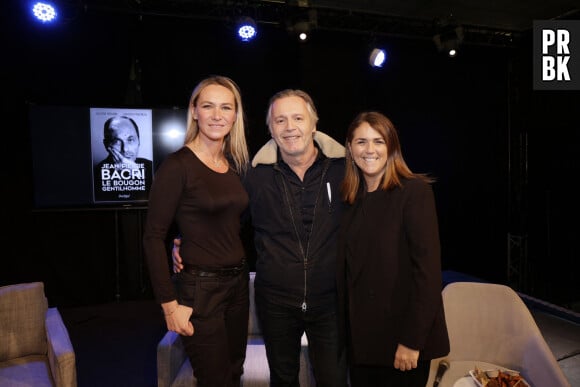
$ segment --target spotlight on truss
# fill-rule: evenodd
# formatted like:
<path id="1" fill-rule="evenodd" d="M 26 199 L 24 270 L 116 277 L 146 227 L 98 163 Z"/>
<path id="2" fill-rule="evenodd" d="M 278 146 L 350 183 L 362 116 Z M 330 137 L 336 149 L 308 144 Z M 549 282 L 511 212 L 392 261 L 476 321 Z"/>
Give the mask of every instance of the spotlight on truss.
<path id="1" fill-rule="evenodd" d="M 369 56 L 369 62 L 372 67 L 383 67 L 386 61 L 387 57 L 386 52 L 384 49 L 378 48 L 374 48 L 371 52 Z"/>
<path id="2" fill-rule="evenodd" d="M 57 16 L 57 12 L 56 8 L 53 4 L 46 2 L 37 2 L 33 4 L 31 11 L 35 18 L 39 21 L 43 23 L 50 23 L 56 20 Z"/>
<path id="3" fill-rule="evenodd" d="M 439 33 L 434 36 L 433 39 L 437 48 L 441 52 L 446 52 L 449 57 L 454 57 L 458 54 L 461 44 L 463 41 L 463 28 L 460 26 L 452 28 L 444 29 Z"/>
<path id="4" fill-rule="evenodd" d="M 244 42 L 248 42 L 252 40 L 256 37 L 257 33 L 257 27 L 256 23 L 252 18 L 248 17 L 243 17 L 238 20 L 237 29 L 237 33 L 239 38 Z"/>

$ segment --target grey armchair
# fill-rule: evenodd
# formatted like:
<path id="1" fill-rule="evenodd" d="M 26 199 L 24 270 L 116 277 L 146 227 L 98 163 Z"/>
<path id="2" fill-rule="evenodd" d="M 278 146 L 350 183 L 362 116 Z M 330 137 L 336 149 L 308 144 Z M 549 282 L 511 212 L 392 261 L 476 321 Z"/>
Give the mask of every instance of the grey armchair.
<path id="1" fill-rule="evenodd" d="M 57 308 L 48 308 L 48 303 L 44 291 L 44 284 L 40 282 L 31 282 L 0 287 L 0 385 L 14 387 L 45 387 L 77 387 L 75 355 L 66 327 Z"/>
<path id="2" fill-rule="evenodd" d="M 477 365 L 481 370 L 503 368 L 518 370 L 532 387 L 571 387 L 569 383 L 552 353 L 529 310 L 517 293 L 509 287 L 501 284 L 466 282 L 455 282 L 447 285 L 442 292 L 451 348 L 449 355 L 445 358 L 451 366 L 441 379 L 440 387 L 451 387 Z M 431 362 L 430 378 L 426 386 L 432 386 L 440 359 L 436 359 Z"/>

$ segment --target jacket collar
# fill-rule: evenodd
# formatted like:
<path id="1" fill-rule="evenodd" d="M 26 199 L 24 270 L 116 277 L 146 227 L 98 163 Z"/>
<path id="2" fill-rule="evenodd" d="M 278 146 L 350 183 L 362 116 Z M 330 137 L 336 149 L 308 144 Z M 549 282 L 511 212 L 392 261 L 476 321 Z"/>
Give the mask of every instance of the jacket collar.
<path id="1" fill-rule="evenodd" d="M 331 137 L 317 130 L 314 134 L 314 140 L 324 155 L 329 158 L 345 158 L 345 148 Z M 277 145 L 274 139 L 270 139 L 265 145 L 261 147 L 252 160 L 252 167 L 255 167 L 260 164 L 270 165 L 277 163 Z"/>

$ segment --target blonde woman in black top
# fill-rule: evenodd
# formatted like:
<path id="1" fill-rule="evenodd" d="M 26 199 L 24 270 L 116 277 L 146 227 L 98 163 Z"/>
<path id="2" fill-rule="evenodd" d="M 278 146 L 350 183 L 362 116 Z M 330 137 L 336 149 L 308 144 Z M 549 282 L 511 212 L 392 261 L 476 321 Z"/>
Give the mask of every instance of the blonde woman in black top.
<path id="1" fill-rule="evenodd" d="M 188 109 L 187 130 L 183 147 L 166 158 L 156 172 L 150 194 L 144 237 L 144 249 L 156 300 L 161 304 L 168 329 L 181 335 L 199 386 L 222 387 L 239 386 L 245 358 L 249 304 L 248 295 L 248 276 L 240 233 L 240 216 L 248 205 L 248 196 L 239 179 L 248 164 L 248 152 L 245 137 L 243 108 L 239 89 L 231 79 L 221 76 L 213 76 L 201 81 L 193 91 Z M 181 234 L 181 254 L 185 267 L 176 277 L 177 290 L 170 277 L 169 262 L 166 246 L 167 233 L 174 221 Z"/>

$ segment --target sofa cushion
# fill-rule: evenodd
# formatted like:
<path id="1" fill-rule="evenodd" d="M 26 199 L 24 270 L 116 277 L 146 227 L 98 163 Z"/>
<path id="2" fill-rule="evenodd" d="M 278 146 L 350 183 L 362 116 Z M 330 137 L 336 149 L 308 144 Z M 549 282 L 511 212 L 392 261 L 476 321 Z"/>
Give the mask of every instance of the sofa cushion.
<path id="1" fill-rule="evenodd" d="M 4 362 L 0 363 L 0 386 L 21 387 L 53 387 L 52 376 L 46 356 L 38 355 L 33 355 L 22 357 Z"/>
<path id="2" fill-rule="evenodd" d="M 0 362 L 30 355 L 47 355 L 45 320 L 48 304 L 44 291 L 43 282 L 34 282 L 0 287 Z"/>

